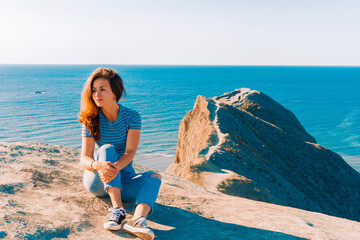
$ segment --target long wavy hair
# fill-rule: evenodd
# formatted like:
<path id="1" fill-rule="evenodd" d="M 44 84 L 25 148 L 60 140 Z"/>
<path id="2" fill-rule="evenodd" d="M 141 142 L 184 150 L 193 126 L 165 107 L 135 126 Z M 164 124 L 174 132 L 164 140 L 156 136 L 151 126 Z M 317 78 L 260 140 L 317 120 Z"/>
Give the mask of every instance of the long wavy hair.
<path id="1" fill-rule="evenodd" d="M 99 107 L 95 103 L 92 96 L 92 89 L 94 81 L 99 78 L 103 78 L 108 80 L 110 84 L 112 91 L 116 97 L 117 103 L 121 98 L 124 92 L 124 97 L 126 97 L 126 92 L 121 78 L 116 71 L 108 68 L 98 68 L 92 73 L 85 83 L 82 91 L 81 98 L 80 114 L 79 115 L 78 121 L 86 127 L 97 142 L 100 140 L 100 132 L 99 111 Z"/>

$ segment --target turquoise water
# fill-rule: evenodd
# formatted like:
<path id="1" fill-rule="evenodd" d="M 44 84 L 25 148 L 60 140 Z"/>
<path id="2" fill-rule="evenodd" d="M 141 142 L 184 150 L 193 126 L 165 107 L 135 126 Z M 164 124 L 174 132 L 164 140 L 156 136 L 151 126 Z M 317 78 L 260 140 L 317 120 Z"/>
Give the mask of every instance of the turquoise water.
<path id="1" fill-rule="evenodd" d="M 125 66 L 101 65 L 117 70 L 123 79 L 128 96 L 121 104 L 136 110 L 142 115 L 142 133 L 139 148 L 135 160 L 142 164 L 164 170 L 173 161 L 176 149 L 178 128 L 180 121 L 193 106 L 197 96 L 214 97 L 238 88 L 246 87 L 263 92 L 294 113 L 309 133 L 316 138 L 318 143 L 338 153 L 356 169 L 360 172 L 360 67 L 297 67 L 217 66 Z M 0 65 L 0 142 L 31 141 L 81 148 L 81 128 L 76 118 L 79 111 L 80 95 L 85 80 L 99 65 Z M 40 90 L 42 94 L 33 94 Z"/>

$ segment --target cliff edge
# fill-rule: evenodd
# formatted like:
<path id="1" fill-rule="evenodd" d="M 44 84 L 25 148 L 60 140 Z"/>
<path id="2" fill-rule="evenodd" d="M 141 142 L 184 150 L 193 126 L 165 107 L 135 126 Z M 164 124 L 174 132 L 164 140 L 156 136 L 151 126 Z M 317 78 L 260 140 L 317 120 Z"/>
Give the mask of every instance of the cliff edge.
<path id="1" fill-rule="evenodd" d="M 82 184 L 82 176 L 83 170 L 80 166 L 79 159 L 80 150 L 68 147 L 55 146 L 39 143 L 23 143 L 0 143 L 0 239 L 47 239 L 139 239 L 123 231 L 108 231 L 103 229 L 104 217 L 108 212 L 110 205 L 110 198 L 98 198 L 86 191 Z M 171 174 L 160 172 L 163 178 L 159 194 L 153 213 L 149 215 L 147 223 L 153 229 L 157 239 L 231 239 L 256 240 L 267 239 L 271 240 L 324 239 L 357 239 L 360 235 L 360 223 L 358 222 L 294 208 L 286 207 L 229 195 L 207 189 L 183 178 L 177 177 Z M 125 202 L 125 207 L 130 217 L 133 212 L 133 202 Z M 149 169 L 134 163 L 136 171 L 143 172 Z"/>
<path id="2" fill-rule="evenodd" d="M 168 167 L 167 172 L 185 178 L 209 189 L 216 190 L 231 195 L 280 205 L 294 207 L 360 221 L 360 174 L 352 168 L 336 153 L 316 143 L 315 139 L 308 134 L 295 115 L 265 94 L 251 89 L 241 88 L 217 97 L 209 98 L 202 96 L 197 97 L 193 110 L 189 111 L 182 120 L 179 127 L 179 138 L 174 163 Z"/>

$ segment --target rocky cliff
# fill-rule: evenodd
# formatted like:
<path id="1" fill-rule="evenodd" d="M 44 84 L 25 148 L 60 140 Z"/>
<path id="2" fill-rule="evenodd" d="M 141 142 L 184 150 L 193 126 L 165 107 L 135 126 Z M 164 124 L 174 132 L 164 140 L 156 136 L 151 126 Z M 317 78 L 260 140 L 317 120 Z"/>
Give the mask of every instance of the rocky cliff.
<path id="1" fill-rule="evenodd" d="M 80 150 L 67 147 L 54 146 L 38 143 L 0 143 L 0 239 L 36 240 L 63 239 L 139 239 L 123 231 L 108 231 L 103 228 L 104 216 L 108 213 L 107 209 L 111 206 L 109 198 L 98 198 L 86 191 L 81 182 L 83 170 L 80 166 L 79 159 Z M 177 177 L 171 174 L 160 172 L 163 178 L 158 198 L 155 205 L 154 212 L 148 216 L 148 226 L 154 230 L 157 239 L 182 239 L 186 240 L 197 239 L 231 239 L 255 240 L 264 239 L 275 240 L 320 239 L 357 239 L 360 235 L 360 223 L 358 222 L 317 213 L 232 196 L 207 189 L 183 178 Z M 133 202 L 124 202 L 129 217 L 133 212 Z M 151 169 L 135 164 L 136 171 L 143 172 Z"/>
<path id="2" fill-rule="evenodd" d="M 294 114 L 261 92 L 243 88 L 217 97 L 209 98 L 198 96 L 193 108 L 181 121 L 179 129 L 179 138 L 174 163 L 168 168 L 167 172 L 183 177 L 205 187 L 231 195 L 314 211 L 360 221 L 360 174 L 348 165 L 339 155 L 324 147 L 317 144 L 314 138 L 308 134 Z"/>

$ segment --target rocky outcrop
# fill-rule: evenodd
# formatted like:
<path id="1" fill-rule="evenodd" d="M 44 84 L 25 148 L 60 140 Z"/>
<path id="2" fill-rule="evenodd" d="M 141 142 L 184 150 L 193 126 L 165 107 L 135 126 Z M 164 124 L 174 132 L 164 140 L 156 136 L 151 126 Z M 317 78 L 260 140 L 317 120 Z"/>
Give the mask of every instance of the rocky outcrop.
<path id="1" fill-rule="evenodd" d="M 314 138 L 307 133 L 294 114 L 261 92 L 243 88 L 210 99 L 203 96 L 198 96 L 193 109 L 181 121 L 179 129 L 179 138 L 174 163 L 168 168 L 167 172 L 183 177 L 205 187 L 231 195 L 314 211 L 360 221 L 360 174 L 352 168 L 337 154 L 324 147 L 317 144 Z"/>
<path id="2" fill-rule="evenodd" d="M 103 228 L 104 216 L 108 213 L 107 209 L 111 206 L 109 198 L 98 198 L 86 191 L 81 182 L 83 170 L 80 166 L 79 159 L 80 150 L 67 147 L 54 146 L 38 143 L 0 143 L 0 239 L 6 239 L 105 239 L 139 239 L 123 231 L 108 231 Z M 207 189 L 183 178 L 161 172 L 162 177 L 162 183 L 159 195 L 153 213 L 149 215 L 147 223 L 154 231 L 158 239 L 242 239 L 246 240 L 271 239 L 285 240 L 294 239 L 356 239 L 360 234 L 360 223 L 353 221 L 298 209 L 271 204 L 228 195 Z M 129 218 L 133 213 L 133 202 L 124 202 Z M 136 171 L 143 172 L 151 169 L 135 164 Z"/>

